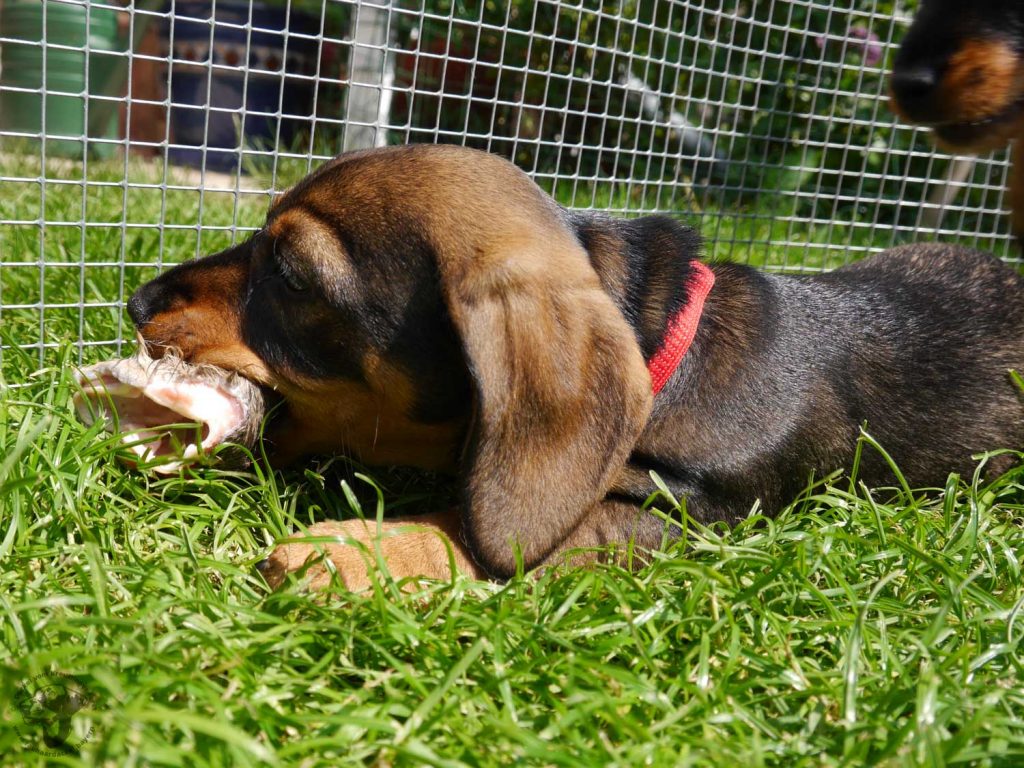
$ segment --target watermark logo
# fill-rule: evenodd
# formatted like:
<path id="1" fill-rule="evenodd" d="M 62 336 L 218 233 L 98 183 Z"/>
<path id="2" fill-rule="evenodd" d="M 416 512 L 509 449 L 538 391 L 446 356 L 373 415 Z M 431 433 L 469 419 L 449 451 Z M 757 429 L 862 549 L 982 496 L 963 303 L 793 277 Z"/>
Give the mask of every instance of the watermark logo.
<path id="1" fill-rule="evenodd" d="M 93 705 L 97 697 L 88 691 L 73 677 L 59 673 L 48 673 L 28 678 L 18 686 L 13 703 L 23 719 L 17 729 L 26 747 L 34 748 L 43 754 L 53 756 L 77 753 L 92 735 L 92 728 L 83 736 L 74 734 L 73 719 L 78 712 Z"/>

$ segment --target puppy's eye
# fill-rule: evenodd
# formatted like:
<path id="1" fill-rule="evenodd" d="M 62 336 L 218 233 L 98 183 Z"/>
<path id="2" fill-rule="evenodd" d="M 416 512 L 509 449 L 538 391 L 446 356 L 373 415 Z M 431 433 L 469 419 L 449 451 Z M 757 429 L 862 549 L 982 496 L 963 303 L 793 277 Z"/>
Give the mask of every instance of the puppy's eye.
<path id="1" fill-rule="evenodd" d="M 294 292 L 302 292 L 307 290 L 308 286 L 304 279 L 297 275 L 289 265 L 282 263 L 279 271 L 285 284 L 288 289 Z"/>
<path id="2" fill-rule="evenodd" d="M 308 284 L 289 262 L 287 259 L 282 257 L 278 250 L 277 242 L 275 240 L 273 251 L 275 269 L 287 288 L 294 292 L 302 292 L 308 289 Z"/>

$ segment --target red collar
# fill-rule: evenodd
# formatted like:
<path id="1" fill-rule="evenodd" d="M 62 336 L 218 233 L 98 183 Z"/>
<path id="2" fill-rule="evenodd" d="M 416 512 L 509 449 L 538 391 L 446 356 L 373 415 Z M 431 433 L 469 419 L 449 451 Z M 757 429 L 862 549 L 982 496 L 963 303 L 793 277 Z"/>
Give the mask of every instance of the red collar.
<path id="1" fill-rule="evenodd" d="M 715 276 L 709 267 L 699 261 L 691 261 L 692 272 L 687 284 L 689 294 L 687 302 L 670 321 L 660 347 L 648 363 L 654 396 L 658 394 L 678 367 L 693 341 L 702 313 L 705 301 L 715 282 Z"/>

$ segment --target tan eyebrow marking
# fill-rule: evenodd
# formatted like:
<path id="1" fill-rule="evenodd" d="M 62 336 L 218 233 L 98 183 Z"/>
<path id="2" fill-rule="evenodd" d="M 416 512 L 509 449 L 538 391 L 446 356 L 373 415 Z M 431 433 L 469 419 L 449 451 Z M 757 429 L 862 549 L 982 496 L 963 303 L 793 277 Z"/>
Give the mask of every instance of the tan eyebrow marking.
<path id="1" fill-rule="evenodd" d="M 299 204 L 283 212 L 269 224 L 266 231 L 271 238 L 283 240 L 291 253 L 315 271 L 318 281 L 330 292 L 356 279 L 341 239 L 333 226 Z"/>

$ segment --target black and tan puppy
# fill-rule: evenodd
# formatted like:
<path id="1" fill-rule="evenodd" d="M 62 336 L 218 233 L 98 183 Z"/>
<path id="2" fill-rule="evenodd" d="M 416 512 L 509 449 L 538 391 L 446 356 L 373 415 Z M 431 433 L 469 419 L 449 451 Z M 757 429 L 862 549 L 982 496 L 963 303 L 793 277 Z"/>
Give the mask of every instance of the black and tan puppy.
<path id="1" fill-rule="evenodd" d="M 1020 139 L 1024 137 L 1024 2 L 1013 0 L 923 0 L 895 58 L 890 84 L 893 110 L 910 122 L 931 127 L 940 145 L 955 152 L 978 153 L 1001 148 L 1012 142 L 1014 147 L 1009 189 L 1013 231 L 1019 240 L 1024 239 L 1024 164 Z"/>
<path id="2" fill-rule="evenodd" d="M 435 528 L 452 538 L 457 566 L 473 574 L 504 578 L 515 572 L 517 548 L 527 568 L 554 561 L 568 549 L 634 541 L 641 549 L 660 545 L 664 524 L 641 509 L 657 472 L 699 521 L 738 520 L 758 501 L 771 513 L 790 500 L 812 476 L 848 466 L 864 421 L 915 485 L 941 485 L 949 471 L 972 472 L 972 452 L 1024 444 L 1022 404 L 1007 369 L 1024 369 L 1024 283 L 1014 270 L 985 254 L 939 245 L 903 247 L 825 275 L 779 277 L 734 264 L 700 265 L 698 235 L 665 216 L 625 220 L 564 210 L 507 161 L 458 147 L 412 145 L 343 155 L 322 167 L 275 202 L 261 231 L 235 248 L 176 267 L 141 288 L 129 301 L 130 314 L 154 356 L 172 347 L 187 359 L 239 371 L 283 400 L 266 435 L 281 462 L 320 452 L 343 452 L 371 464 L 409 465 L 451 472 L 462 491 L 460 509 L 415 519 L 426 527 L 385 537 L 381 548 L 395 576 L 445 576 L 450 562 Z M 272 584 L 302 565 L 314 547 L 291 543 L 275 551 L 265 569 Z M 357 549 L 339 544 L 328 550 L 349 586 L 365 584 L 367 570 Z M 372 532 L 359 521 L 316 525 L 312 533 L 368 539 Z M 866 454 L 860 474 L 871 485 L 893 483 L 883 460 Z"/>

